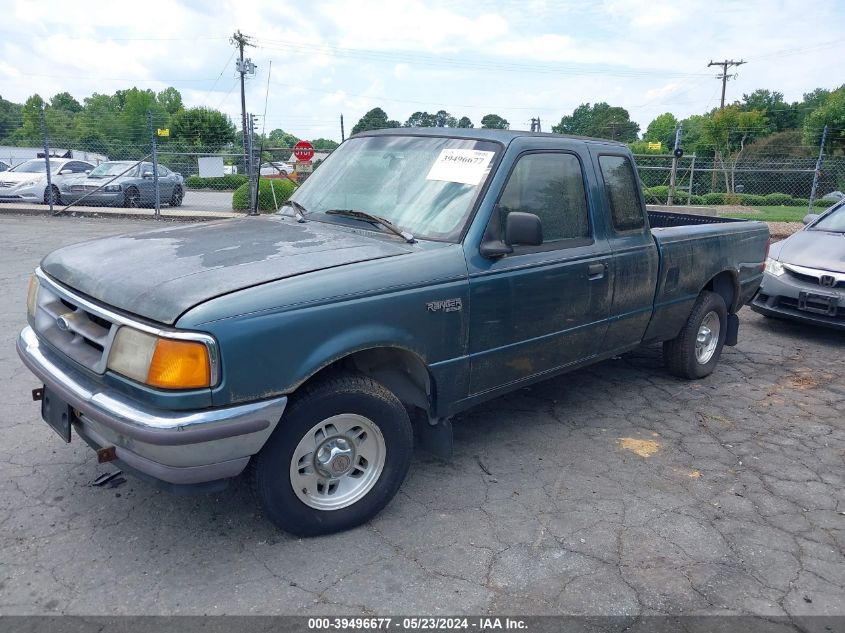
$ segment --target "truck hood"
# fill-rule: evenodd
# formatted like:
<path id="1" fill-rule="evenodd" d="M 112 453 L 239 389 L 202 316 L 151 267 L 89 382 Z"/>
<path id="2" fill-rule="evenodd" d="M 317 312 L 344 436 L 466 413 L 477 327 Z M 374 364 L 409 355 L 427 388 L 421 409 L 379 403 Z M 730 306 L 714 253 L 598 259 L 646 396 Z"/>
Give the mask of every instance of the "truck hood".
<path id="1" fill-rule="evenodd" d="M 845 234 L 811 230 L 802 230 L 771 247 L 771 256 L 783 263 L 788 263 L 818 269 L 839 272 L 845 272 Z"/>
<path id="2" fill-rule="evenodd" d="M 245 288 L 322 269 L 409 253 L 415 247 L 391 238 L 314 221 L 299 223 L 288 217 L 276 215 L 172 227 L 96 240 L 65 247 L 50 254 L 41 261 L 41 269 L 50 276 L 74 290 L 117 309 L 161 323 L 172 324 L 187 310 L 207 300 Z"/>

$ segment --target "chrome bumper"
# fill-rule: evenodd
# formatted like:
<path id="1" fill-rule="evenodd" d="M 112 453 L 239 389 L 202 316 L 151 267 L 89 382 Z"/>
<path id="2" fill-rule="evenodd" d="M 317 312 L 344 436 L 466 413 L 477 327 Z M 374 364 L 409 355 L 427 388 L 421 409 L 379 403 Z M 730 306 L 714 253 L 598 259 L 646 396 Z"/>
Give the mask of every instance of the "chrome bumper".
<path id="1" fill-rule="evenodd" d="M 141 474 L 171 484 L 196 484 L 236 476 L 244 469 L 250 457 L 260 450 L 281 418 L 287 403 L 287 397 L 279 397 L 230 407 L 195 411 L 166 411 L 149 408 L 118 393 L 108 391 L 80 371 L 75 371 L 47 347 L 41 345 L 32 328 L 26 326 L 18 338 L 17 351 L 25 365 L 54 393 L 77 412 L 72 426 L 82 438 L 95 447 L 115 446 L 117 460 Z"/>

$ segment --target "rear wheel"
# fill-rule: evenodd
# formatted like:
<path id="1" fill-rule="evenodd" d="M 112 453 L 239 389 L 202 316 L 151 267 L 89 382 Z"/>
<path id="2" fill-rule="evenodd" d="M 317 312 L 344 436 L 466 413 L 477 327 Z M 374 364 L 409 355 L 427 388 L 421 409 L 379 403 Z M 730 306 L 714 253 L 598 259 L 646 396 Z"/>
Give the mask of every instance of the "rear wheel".
<path id="1" fill-rule="evenodd" d="M 170 206 L 175 207 L 181 206 L 184 197 L 184 193 L 182 187 L 176 186 L 169 202 Z"/>
<path id="2" fill-rule="evenodd" d="M 51 185 L 51 188 L 45 188 L 44 197 L 44 204 L 50 204 L 50 193 L 52 190 L 53 198 L 53 204 L 62 204 L 59 190 L 56 185 Z"/>
<path id="3" fill-rule="evenodd" d="M 137 208 L 141 206 L 141 202 L 139 190 L 134 187 L 129 187 L 131 188 L 127 189 L 124 195 L 124 207 L 129 208 Z"/>
<path id="4" fill-rule="evenodd" d="M 401 402 L 383 385 L 363 375 L 344 374 L 318 383 L 295 397 L 265 447 L 251 460 L 248 475 L 252 490 L 268 518 L 279 528 L 300 536 L 312 536 L 345 530 L 366 522 L 382 510 L 397 492 L 407 473 L 412 455 L 413 439 L 411 423 Z"/>
<path id="5" fill-rule="evenodd" d="M 663 356 L 665 364 L 670 372 L 677 376 L 689 379 L 703 378 L 711 374 L 718 363 L 722 351 L 727 330 L 727 310 L 724 300 L 719 294 L 704 290 L 699 296 L 686 323 L 677 337 L 663 343 Z"/>

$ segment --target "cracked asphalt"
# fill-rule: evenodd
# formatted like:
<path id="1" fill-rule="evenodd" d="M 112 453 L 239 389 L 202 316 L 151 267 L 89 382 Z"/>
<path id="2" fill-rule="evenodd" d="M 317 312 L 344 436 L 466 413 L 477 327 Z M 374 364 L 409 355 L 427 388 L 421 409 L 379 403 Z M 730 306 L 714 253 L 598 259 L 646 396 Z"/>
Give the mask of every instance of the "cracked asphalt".
<path id="1" fill-rule="evenodd" d="M 672 378 L 662 368 L 659 347 L 650 347 L 497 399 L 455 418 L 455 458 L 446 463 L 418 452 L 406 483 L 390 506 L 372 523 L 340 535 L 300 540 L 279 532 L 258 513 L 241 481 L 219 495 L 175 497 L 132 479 L 115 488 L 91 486 L 95 477 L 114 468 L 97 464 L 93 453 L 77 438 L 67 446 L 43 423 L 29 393 L 37 382 L 16 357 L 14 340 L 24 323 L 27 278 L 43 255 L 66 243 L 149 227 L 153 222 L 5 217 L 0 222 L 0 404 L 0 614 L 474 614 L 493 613 L 621 615 L 674 614 L 845 615 L 845 379 L 845 335 L 741 312 L 740 345 L 726 349 L 715 375 L 693 383 Z"/>

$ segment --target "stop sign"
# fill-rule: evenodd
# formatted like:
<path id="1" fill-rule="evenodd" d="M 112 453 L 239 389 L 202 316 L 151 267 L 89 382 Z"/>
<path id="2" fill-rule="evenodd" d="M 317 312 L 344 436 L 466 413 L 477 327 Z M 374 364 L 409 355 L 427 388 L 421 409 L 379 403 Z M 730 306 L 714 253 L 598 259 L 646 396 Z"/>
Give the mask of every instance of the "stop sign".
<path id="1" fill-rule="evenodd" d="M 296 158 L 301 161 L 310 161 L 314 155 L 314 149 L 311 143 L 307 141 L 299 141 L 294 145 L 293 153 Z"/>

